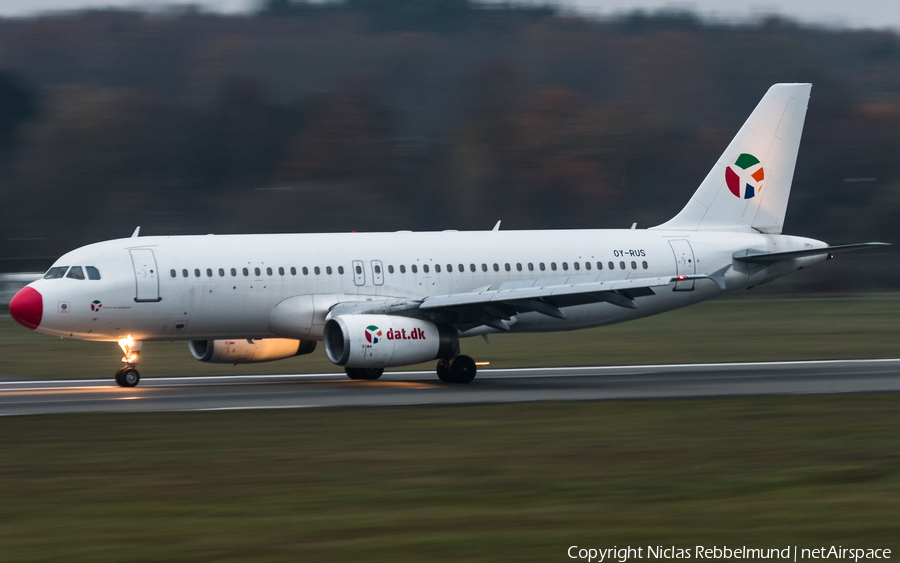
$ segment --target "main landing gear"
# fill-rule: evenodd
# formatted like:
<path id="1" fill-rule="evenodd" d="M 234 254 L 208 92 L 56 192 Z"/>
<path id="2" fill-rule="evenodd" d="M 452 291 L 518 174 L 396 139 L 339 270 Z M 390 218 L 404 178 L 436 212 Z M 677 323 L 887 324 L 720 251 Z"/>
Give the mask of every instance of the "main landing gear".
<path id="1" fill-rule="evenodd" d="M 437 364 L 436 371 L 440 380 L 446 383 L 470 383 L 475 377 L 477 369 L 475 362 L 471 357 L 463 355 L 459 355 L 451 359 L 441 359 Z"/>
<path id="2" fill-rule="evenodd" d="M 351 379 L 358 380 L 375 380 L 381 377 L 384 371 L 383 368 L 349 368 L 345 368 L 346 375 Z"/>
<path id="3" fill-rule="evenodd" d="M 121 387 L 133 387 L 137 386 L 140 380 L 140 375 L 135 367 L 139 362 L 139 357 L 142 346 L 142 342 L 133 340 L 131 335 L 118 341 L 119 346 L 121 347 L 124 353 L 123 361 L 125 366 L 116 371 L 115 378 L 116 383 Z"/>

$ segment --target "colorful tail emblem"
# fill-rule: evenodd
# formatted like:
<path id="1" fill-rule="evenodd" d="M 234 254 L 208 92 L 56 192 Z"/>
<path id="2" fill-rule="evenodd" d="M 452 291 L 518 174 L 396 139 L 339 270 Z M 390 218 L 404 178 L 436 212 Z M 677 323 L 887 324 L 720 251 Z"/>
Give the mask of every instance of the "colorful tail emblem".
<path id="1" fill-rule="evenodd" d="M 725 174 L 726 183 L 732 194 L 739 198 L 748 199 L 752 198 L 760 192 L 762 188 L 762 182 L 764 178 L 764 171 L 760 161 L 754 156 L 743 152 L 737 159 L 734 165 L 727 166 Z"/>

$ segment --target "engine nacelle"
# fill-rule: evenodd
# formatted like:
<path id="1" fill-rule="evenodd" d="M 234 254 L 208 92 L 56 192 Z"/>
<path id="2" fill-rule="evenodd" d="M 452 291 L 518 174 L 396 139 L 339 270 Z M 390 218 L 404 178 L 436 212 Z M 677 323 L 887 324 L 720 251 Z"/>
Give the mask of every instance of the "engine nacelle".
<path id="1" fill-rule="evenodd" d="M 271 338 L 250 341 L 245 339 L 205 341 L 201 340 L 189 342 L 189 349 L 194 358 L 200 361 L 212 363 L 254 363 L 278 360 L 310 353 L 315 350 L 316 342 L 288 339 Z"/>
<path id="2" fill-rule="evenodd" d="M 452 357 L 458 349 L 458 334 L 455 328 L 412 318 L 384 315 L 340 315 L 326 322 L 324 333 L 324 344 L 327 357 L 334 364 L 354 368 L 374 368 L 409 365 L 441 358 Z"/>

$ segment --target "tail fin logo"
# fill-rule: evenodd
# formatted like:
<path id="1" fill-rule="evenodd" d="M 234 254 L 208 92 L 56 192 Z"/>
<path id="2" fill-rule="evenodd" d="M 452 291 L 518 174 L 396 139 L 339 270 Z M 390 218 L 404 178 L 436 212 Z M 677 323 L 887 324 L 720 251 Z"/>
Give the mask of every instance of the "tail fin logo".
<path id="1" fill-rule="evenodd" d="M 757 195 L 762 189 L 762 182 L 764 179 L 764 170 L 762 165 L 756 157 L 750 154 L 742 153 L 736 160 L 734 164 L 727 167 L 725 173 L 726 184 L 733 195 L 739 198 L 746 199 L 750 199 Z"/>

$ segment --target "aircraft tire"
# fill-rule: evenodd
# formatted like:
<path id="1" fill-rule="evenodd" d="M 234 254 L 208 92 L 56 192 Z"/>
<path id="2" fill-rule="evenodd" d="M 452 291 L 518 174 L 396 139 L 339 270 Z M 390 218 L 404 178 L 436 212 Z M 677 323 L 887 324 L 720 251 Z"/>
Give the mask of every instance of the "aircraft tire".
<path id="1" fill-rule="evenodd" d="M 140 380 L 140 374 L 135 368 L 124 368 L 121 372 L 117 379 L 120 386 L 131 388 L 137 386 Z"/>
<path id="2" fill-rule="evenodd" d="M 440 380 L 444 382 L 451 382 L 450 369 L 450 360 L 445 358 L 438 361 L 436 368 L 436 372 Z"/>
<path id="3" fill-rule="evenodd" d="M 345 368 L 346 375 L 351 379 L 358 380 L 376 380 L 381 377 L 384 371 L 383 368 Z"/>
<path id="4" fill-rule="evenodd" d="M 450 364 L 449 375 L 452 383 L 466 384 L 471 382 L 476 377 L 477 368 L 473 359 L 469 356 L 461 355 L 454 358 Z"/>
<path id="5" fill-rule="evenodd" d="M 124 372 L 126 368 L 122 367 L 122 368 L 118 369 L 115 374 L 115 381 L 118 386 L 123 387 L 124 385 L 121 378 L 122 373 Z"/>

